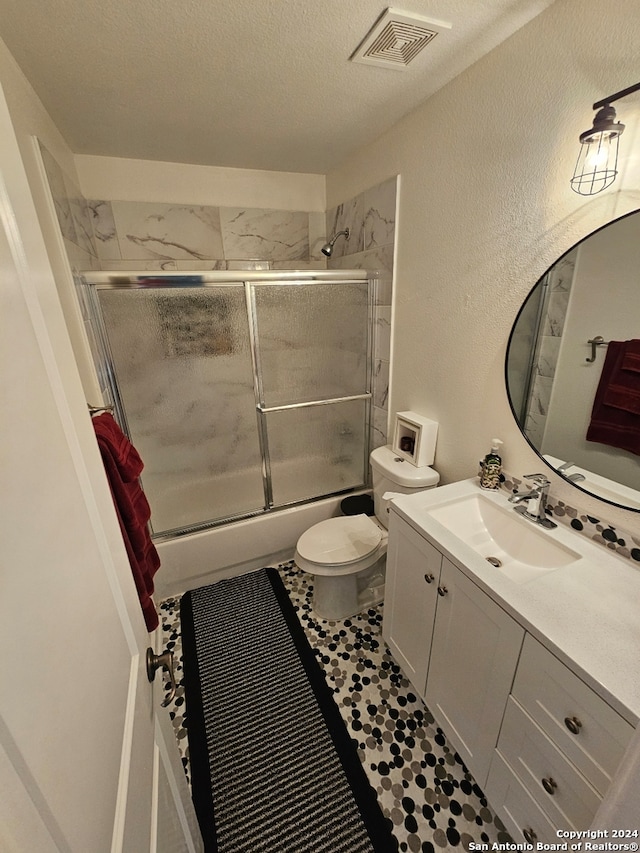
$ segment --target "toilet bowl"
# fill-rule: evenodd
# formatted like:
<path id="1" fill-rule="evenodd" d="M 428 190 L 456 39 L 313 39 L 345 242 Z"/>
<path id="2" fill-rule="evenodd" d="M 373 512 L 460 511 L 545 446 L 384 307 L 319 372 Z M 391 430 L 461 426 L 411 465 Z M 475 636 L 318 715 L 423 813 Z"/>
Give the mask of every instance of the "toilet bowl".
<path id="1" fill-rule="evenodd" d="M 429 466 L 417 467 L 396 455 L 391 446 L 387 445 L 373 450 L 370 457 L 373 481 L 374 517 L 363 514 L 332 518 L 318 523 L 304 532 L 298 540 L 294 559 L 299 568 L 314 576 L 312 607 L 318 617 L 331 620 L 347 618 L 381 602 L 384 597 L 384 581 L 388 535 L 387 528 L 388 501 L 383 496 L 388 492 L 405 494 L 435 487 L 439 480 L 439 474 Z"/>

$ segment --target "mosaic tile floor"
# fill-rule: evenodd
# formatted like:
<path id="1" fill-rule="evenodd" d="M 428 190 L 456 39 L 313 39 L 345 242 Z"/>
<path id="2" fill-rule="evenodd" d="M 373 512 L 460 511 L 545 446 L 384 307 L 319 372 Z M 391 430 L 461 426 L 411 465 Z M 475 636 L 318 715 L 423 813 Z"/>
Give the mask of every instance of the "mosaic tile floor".
<path id="1" fill-rule="evenodd" d="M 483 794 L 392 657 L 381 636 L 382 605 L 350 619 L 334 621 L 316 619 L 311 608 L 312 579 L 290 562 L 278 567 L 306 634 L 333 689 L 336 702 L 353 738 L 359 745 L 360 757 L 384 813 L 392 822 L 400 851 L 435 851 L 445 849 L 468 849 L 471 842 L 506 842 L 511 840 L 499 819 L 492 812 Z M 180 637 L 179 598 L 163 601 L 160 609 L 166 647 L 174 650 L 176 677 L 180 681 L 175 700 L 169 709 L 188 780 L 189 762 Z"/>

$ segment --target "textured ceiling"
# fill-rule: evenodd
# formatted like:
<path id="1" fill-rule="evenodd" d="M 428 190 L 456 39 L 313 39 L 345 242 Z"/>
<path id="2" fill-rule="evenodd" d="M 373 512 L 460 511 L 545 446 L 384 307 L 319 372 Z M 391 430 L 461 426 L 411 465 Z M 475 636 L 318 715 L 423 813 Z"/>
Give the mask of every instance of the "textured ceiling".
<path id="1" fill-rule="evenodd" d="M 553 2 L 549 0 L 399 0 L 398 9 L 450 22 L 453 28 L 438 35 L 403 72 L 353 63 L 348 58 L 388 4 L 371 0 L 102 0 L 0 0 L 0 34 L 74 153 L 296 172 L 324 173 L 358 147 L 369 142 Z"/>

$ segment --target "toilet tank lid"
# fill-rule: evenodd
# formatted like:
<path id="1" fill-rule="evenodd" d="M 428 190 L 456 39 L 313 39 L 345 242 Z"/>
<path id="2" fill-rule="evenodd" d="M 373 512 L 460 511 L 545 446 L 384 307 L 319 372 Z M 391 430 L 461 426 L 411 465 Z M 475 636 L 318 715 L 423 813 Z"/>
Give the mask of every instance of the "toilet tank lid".
<path id="1" fill-rule="evenodd" d="M 436 470 L 429 466 L 417 467 L 397 456 L 390 444 L 376 448 L 372 451 L 370 457 L 371 466 L 375 471 L 391 480 L 399 485 L 411 488 L 428 488 L 438 484 L 440 477 Z"/>

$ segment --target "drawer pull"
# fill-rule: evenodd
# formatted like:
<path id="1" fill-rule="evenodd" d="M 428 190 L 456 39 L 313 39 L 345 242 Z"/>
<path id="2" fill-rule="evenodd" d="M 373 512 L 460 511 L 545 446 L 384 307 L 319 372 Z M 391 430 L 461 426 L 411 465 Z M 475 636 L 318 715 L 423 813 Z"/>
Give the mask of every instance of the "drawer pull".
<path id="1" fill-rule="evenodd" d="M 424 579 L 426 583 L 431 584 L 434 580 L 435 578 L 433 574 L 429 573 L 428 573 L 424 575 Z"/>
<path id="2" fill-rule="evenodd" d="M 567 717 L 563 720 L 566 726 L 574 735 L 578 735 L 582 726 L 582 724 L 578 718 L 574 716 L 575 717 Z"/>
<path id="3" fill-rule="evenodd" d="M 537 835 L 532 828 L 528 828 L 523 830 L 523 834 L 526 840 L 530 845 L 537 841 Z"/>
<path id="4" fill-rule="evenodd" d="M 443 586 L 439 586 L 438 589 L 438 593 L 440 596 L 444 596 L 448 593 L 448 589 L 447 588 Z"/>
<path id="5" fill-rule="evenodd" d="M 558 787 L 556 782 L 551 777 L 547 778 L 542 778 L 542 784 L 545 790 L 548 794 L 553 795 Z"/>

